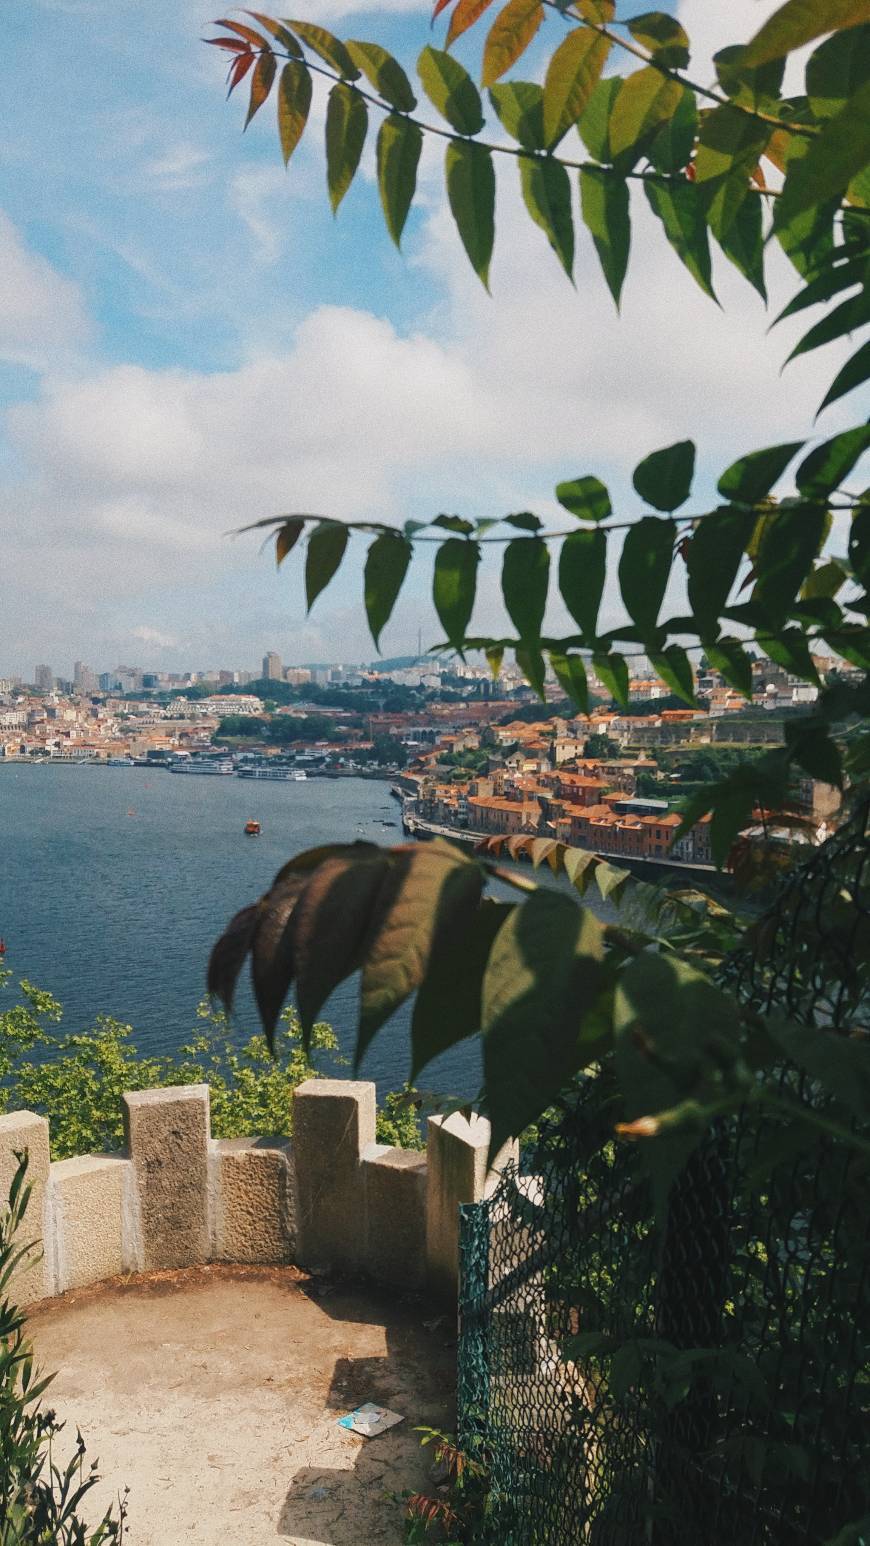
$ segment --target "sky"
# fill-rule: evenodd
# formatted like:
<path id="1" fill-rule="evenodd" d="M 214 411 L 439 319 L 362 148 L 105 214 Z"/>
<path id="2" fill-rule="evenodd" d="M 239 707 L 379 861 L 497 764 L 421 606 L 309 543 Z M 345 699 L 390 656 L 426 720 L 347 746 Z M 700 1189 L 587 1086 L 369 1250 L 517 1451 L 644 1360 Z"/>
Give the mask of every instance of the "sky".
<path id="1" fill-rule="evenodd" d="M 698 291 L 638 200 L 633 201 L 633 254 L 619 317 L 611 304 L 588 236 L 580 229 L 574 289 L 520 203 L 515 164 L 499 166 L 496 249 L 488 297 L 468 265 L 445 203 L 439 142 L 426 143 L 415 204 L 399 254 L 383 227 L 370 150 L 335 220 L 326 197 L 322 133 L 326 95 L 316 92 L 309 130 L 285 173 L 269 102 L 243 137 L 243 93 L 224 101 L 222 52 L 204 46 L 211 8 L 192 0 L 11 0 L 5 10 L 0 82 L 6 121 L 0 151 L 0 673 L 31 677 L 38 661 L 67 676 L 78 658 L 100 671 L 124 662 L 153 670 L 254 669 L 269 648 L 289 663 L 373 659 L 361 601 L 362 543 L 356 541 L 340 575 L 306 619 L 298 550 L 279 572 L 255 536 L 228 536 L 245 523 L 295 509 L 351 519 L 430 519 L 441 511 L 493 516 L 524 508 L 555 517 L 555 482 L 590 471 L 606 479 L 621 514 L 639 510 L 630 470 L 649 451 L 688 437 L 699 443 L 698 500 L 710 499 L 716 474 L 747 449 L 812 434 L 813 413 L 844 352 L 835 345 L 779 370 L 805 319 L 766 332 L 772 317 L 797 286 L 790 265 L 771 248 L 769 310 L 726 262 L 717 263 L 718 308 Z M 310 0 L 304 18 L 391 48 L 408 68 L 432 36 L 428 7 L 406 1 Z M 692 40 L 694 78 L 712 79 L 711 52 L 749 36 L 773 7 L 769 0 L 684 0 L 678 10 Z M 381 642 L 387 656 L 436 642 L 440 632 L 429 599 L 431 557 L 420 557 Z M 502 628 L 495 573 L 486 573 L 475 627 Z M 855 420 L 849 400 L 825 413 L 815 433 L 826 437 Z M 474 71 L 484 30 L 479 26 L 456 50 Z M 560 22 L 552 18 L 544 31 L 552 48 Z M 523 72 L 539 72 L 541 48 Z"/>

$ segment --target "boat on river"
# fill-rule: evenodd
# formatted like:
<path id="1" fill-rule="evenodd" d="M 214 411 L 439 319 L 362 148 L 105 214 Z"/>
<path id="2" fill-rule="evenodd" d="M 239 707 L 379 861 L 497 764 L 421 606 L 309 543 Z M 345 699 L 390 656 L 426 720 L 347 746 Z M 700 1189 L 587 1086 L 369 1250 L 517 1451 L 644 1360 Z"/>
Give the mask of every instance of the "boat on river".
<path id="1" fill-rule="evenodd" d="M 252 819 L 246 822 L 244 829 L 245 835 L 252 836 L 259 836 L 261 833 L 261 825 L 258 820 Z"/>

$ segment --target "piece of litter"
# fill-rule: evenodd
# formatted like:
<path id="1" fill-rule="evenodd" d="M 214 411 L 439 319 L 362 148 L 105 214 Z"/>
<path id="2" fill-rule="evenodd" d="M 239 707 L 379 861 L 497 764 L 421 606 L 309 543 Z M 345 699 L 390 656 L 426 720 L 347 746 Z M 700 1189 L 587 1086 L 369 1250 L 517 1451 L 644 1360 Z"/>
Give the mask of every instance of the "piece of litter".
<path id="1" fill-rule="evenodd" d="M 363 1437 L 374 1437 L 404 1420 L 404 1416 L 370 1402 L 364 1404 L 338 1419 L 338 1425 Z"/>
<path id="2" fill-rule="evenodd" d="M 323 1486 L 313 1486 L 308 1491 L 307 1496 L 310 1500 L 317 1501 L 324 1501 L 329 1495 L 329 1489 Z"/>
<path id="3" fill-rule="evenodd" d="M 423 1321 L 422 1324 L 427 1331 L 434 1332 L 438 1327 L 444 1323 L 446 1316 L 440 1315 L 432 1319 Z"/>

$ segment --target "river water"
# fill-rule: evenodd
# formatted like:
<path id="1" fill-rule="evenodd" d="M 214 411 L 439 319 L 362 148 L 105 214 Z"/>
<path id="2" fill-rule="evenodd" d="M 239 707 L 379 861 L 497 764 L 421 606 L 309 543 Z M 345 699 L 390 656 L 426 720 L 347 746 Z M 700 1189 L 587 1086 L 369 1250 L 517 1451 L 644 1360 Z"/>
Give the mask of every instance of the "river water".
<path id="1" fill-rule="evenodd" d="M 180 1047 L 194 1027 L 210 946 L 233 913 L 265 891 L 278 868 L 294 853 L 321 843 L 365 838 L 387 844 L 400 840 L 399 809 L 384 781 L 351 779 L 269 783 L 236 778 L 187 776 L 145 768 L 12 764 L 0 767 L 0 932 L 7 944 L 6 966 L 54 994 L 64 1006 L 63 1031 L 84 1029 L 102 1012 L 132 1025 L 140 1052 L 170 1052 Z M 395 1015 L 369 1048 L 360 1074 L 377 1081 L 380 1095 L 404 1083 L 409 1067 L 408 1006 Z M 430 1066 L 420 1081 L 426 1087 L 471 1097 L 480 1085 L 479 1045 L 469 1040 Z M 353 1052 L 358 990 L 351 980 L 337 989 L 322 1015 L 334 1025 L 344 1055 Z M 240 1038 L 257 1030 L 256 1012 L 246 979 L 240 987 L 235 1018 Z M 262 836 L 245 838 L 242 827 L 251 816 L 261 820 Z"/>

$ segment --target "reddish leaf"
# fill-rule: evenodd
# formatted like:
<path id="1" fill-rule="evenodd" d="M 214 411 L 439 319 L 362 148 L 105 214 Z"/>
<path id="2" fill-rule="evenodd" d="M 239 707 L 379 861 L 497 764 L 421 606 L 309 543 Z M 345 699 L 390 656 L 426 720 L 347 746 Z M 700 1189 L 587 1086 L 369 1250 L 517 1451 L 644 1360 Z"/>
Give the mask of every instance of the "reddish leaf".
<path id="1" fill-rule="evenodd" d="M 232 31 L 259 50 L 268 47 L 267 40 L 253 29 L 243 24 L 227 19 L 219 19 L 212 24 L 222 26 Z"/>
<path id="2" fill-rule="evenodd" d="M 276 59 L 271 50 L 265 50 L 259 55 L 252 79 L 249 106 L 244 128 L 246 128 L 256 113 L 268 97 L 276 72 Z"/>
<path id="3" fill-rule="evenodd" d="M 207 44 L 239 53 L 244 53 L 248 51 L 248 45 L 238 39 L 222 38 L 202 40 Z"/>
<path id="4" fill-rule="evenodd" d="M 243 79 L 254 63 L 255 55 L 247 52 L 239 55 L 231 67 L 228 78 L 229 82 L 228 97 Z"/>
<path id="5" fill-rule="evenodd" d="M 235 915 L 212 949 L 208 963 L 206 985 L 208 994 L 219 999 L 227 1013 L 231 1012 L 237 980 L 253 940 L 259 913 L 259 904 L 254 904 L 243 909 Z"/>
<path id="6" fill-rule="evenodd" d="M 492 0 L 459 0 L 451 16 L 446 41 L 447 49 L 459 36 L 472 27 L 492 2 Z"/>
<path id="7" fill-rule="evenodd" d="M 451 2 L 451 0 L 436 0 L 431 19 L 433 24 L 438 17 L 447 7 Z"/>

